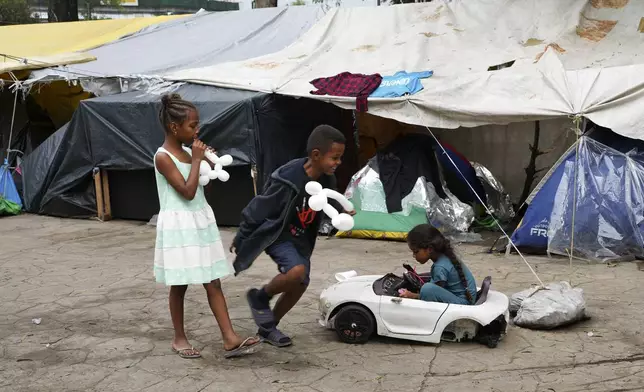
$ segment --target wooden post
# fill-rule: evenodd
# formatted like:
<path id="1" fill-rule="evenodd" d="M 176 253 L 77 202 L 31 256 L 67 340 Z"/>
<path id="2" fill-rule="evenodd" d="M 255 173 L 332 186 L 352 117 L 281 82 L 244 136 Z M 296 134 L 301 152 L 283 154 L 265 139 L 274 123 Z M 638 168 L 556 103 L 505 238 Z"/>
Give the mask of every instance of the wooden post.
<path id="1" fill-rule="evenodd" d="M 94 168 L 93 173 L 94 182 L 96 198 L 97 216 L 100 221 L 108 221 L 112 219 L 108 176 L 107 171 L 98 168 Z"/>
<path id="2" fill-rule="evenodd" d="M 98 168 L 94 168 L 93 173 L 96 201 L 97 216 L 99 220 L 104 221 L 104 205 L 102 188 L 101 173 Z"/>
<path id="3" fill-rule="evenodd" d="M 101 172 L 102 182 L 103 199 L 104 207 L 104 220 L 111 220 L 112 218 L 111 206 L 110 195 L 109 183 L 108 178 L 108 171 L 101 169 L 100 174 Z"/>

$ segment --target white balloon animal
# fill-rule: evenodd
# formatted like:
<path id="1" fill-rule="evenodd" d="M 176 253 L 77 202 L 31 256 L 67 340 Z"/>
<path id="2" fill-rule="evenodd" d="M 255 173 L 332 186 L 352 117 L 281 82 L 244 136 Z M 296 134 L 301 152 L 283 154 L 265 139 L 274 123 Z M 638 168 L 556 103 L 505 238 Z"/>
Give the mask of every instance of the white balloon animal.
<path id="1" fill-rule="evenodd" d="M 211 151 L 206 151 L 205 156 L 209 160 L 216 165 L 213 171 L 209 163 L 201 160 L 199 174 L 200 172 L 199 184 L 203 186 L 207 185 L 212 180 L 218 179 L 223 182 L 228 181 L 230 177 L 229 173 L 222 168 L 233 163 L 233 159 L 231 155 L 224 155 L 219 157 Z"/>
<path id="2" fill-rule="evenodd" d="M 311 196 L 309 199 L 309 207 L 317 212 L 323 210 L 327 216 L 331 218 L 332 225 L 339 230 L 343 231 L 347 231 L 352 229 L 354 225 L 353 217 L 345 213 L 339 213 L 333 206 L 328 203 L 328 197 L 339 202 L 345 211 L 353 211 L 355 206 L 343 195 L 331 189 L 324 189 L 321 184 L 315 181 L 310 181 L 305 186 L 306 192 Z"/>

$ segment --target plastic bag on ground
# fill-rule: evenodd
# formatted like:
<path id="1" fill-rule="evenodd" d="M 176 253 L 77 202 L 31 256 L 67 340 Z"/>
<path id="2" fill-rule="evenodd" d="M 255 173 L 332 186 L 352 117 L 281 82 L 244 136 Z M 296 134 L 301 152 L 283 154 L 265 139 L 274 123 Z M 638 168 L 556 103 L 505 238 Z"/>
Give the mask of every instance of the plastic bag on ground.
<path id="1" fill-rule="evenodd" d="M 523 301 L 528 297 L 537 291 L 537 287 L 529 289 L 513 294 L 510 298 L 509 309 L 510 314 L 516 314 L 519 310 Z"/>
<path id="2" fill-rule="evenodd" d="M 511 295 L 510 299 L 509 310 L 510 314 L 517 314 L 524 300 L 538 291 L 538 287 L 536 286 Z M 571 287 L 567 282 L 553 282 L 545 286 L 552 290 L 560 290 Z"/>
<path id="3" fill-rule="evenodd" d="M 8 159 L 5 157 L 4 162 L 0 167 L 0 216 L 5 215 L 16 215 L 20 213 L 22 209 L 22 202 L 17 190 L 11 173 L 9 167 Z"/>
<path id="4" fill-rule="evenodd" d="M 18 204 L 6 199 L 0 195 L 0 216 L 7 215 L 18 215 L 21 211 L 21 206 Z"/>
<path id="5" fill-rule="evenodd" d="M 546 284 L 545 289 L 540 289 L 534 288 L 517 293 L 510 297 L 510 313 L 516 308 L 516 316 L 513 321 L 515 325 L 526 328 L 535 329 L 552 329 L 574 323 L 582 320 L 586 318 L 585 310 L 586 306 L 582 288 L 574 288 L 567 282 Z"/>

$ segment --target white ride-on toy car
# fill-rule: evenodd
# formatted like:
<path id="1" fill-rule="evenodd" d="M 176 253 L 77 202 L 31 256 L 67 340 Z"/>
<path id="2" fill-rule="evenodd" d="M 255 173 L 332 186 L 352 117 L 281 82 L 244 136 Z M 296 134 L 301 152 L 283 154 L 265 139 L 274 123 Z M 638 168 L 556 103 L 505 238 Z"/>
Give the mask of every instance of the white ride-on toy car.
<path id="1" fill-rule="evenodd" d="M 478 291 L 475 305 L 461 305 L 431 302 L 398 297 L 398 290 L 402 288 L 418 293 L 424 281 L 429 281 L 429 277 L 416 274 L 410 266 L 403 265 L 408 271 L 404 273 L 402 278 L 392 273 L 383 276 L 377 275 L 358 276 L 355 270 L 336 274 L 337 283 L 324 290 L 320 296 L 319 309 L 321 313 L 320 324 L 324 327 L 335 330 L 340 340 L 346 343 L 355 344 L 366 343 L 374 333 L 381 336 L 438 344 L 442 340 L 456 342 L 467 340 L 473 340 L 494 348 L 506 334 L 509 317 L 509 301 L 507 296 L 502 293 L 489 290 L 491 283 L 491 277 L 486 277 Z"/>

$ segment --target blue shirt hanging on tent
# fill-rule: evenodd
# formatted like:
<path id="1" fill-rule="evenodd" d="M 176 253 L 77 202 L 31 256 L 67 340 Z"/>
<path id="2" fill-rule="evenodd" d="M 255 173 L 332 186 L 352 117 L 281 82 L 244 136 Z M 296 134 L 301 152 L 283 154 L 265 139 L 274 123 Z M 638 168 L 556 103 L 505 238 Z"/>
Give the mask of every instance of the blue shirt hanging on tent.
<path id="1" fill-rule="evenodd" d="M 396 75 L 383 77 L 381 84 L 369 97 L 386 98 L 398 97 L 406 95 L 412 95 L 422 90 L 423 86 L 420 79 L 428 78 L 433 75 L 433 71 L 428 71 L 408 73 L 405 71 L 400 71 L 395 74 Z"/>

